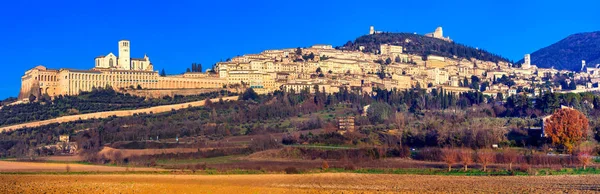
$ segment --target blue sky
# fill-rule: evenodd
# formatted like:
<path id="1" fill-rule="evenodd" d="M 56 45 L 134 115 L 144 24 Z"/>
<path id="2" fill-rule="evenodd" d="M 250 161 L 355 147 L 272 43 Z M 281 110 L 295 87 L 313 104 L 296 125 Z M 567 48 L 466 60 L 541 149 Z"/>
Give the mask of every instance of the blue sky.
<path id="1" fill-rule="evenodd" d="M 505 0 L 421 1 L 355 1 L 351 0 L 291 1 L 208 1 L 200 0 L 154 1 L 66 0 L 56 1 L 36 0 L 5 0 L 0 7 L 0 52 L 2 72 L 0 79 L 0 98 L 19 95 L 20 78 L 26 70 L 41 64 L 51 68 L 67 68 L 88 69 L 94 67 L 94 57 L 112 52 L 117 54 L 117 42 L 121 39 L 130 39 L 132 47 L 132 57 L 142 57 L 146 52 L 157 70 L 164 68 L 169 74 L 182 73 L 193 62 L 202 63 L 204 68 L 233 56 L 259 52 L 266 49 L 286 48 L 319 44 L 341 45 L 367 33 L 369 25 L 374 25 L 377 30 L 399 32 L 415 32 L 422 34 L 433 31 L 437 26 L 443 26 L 445 35 L 460 43 L 485 49 L 517 61 L 525 54 L 549 45 L 573 33 L 595 31 L 600 30 L 600 22 L 597 9 L 600 5 L 598 1 Z"/>

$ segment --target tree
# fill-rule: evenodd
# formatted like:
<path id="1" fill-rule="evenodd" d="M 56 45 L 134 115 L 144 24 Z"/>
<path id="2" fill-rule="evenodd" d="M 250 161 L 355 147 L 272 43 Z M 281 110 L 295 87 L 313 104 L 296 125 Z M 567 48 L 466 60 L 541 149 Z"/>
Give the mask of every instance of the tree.
<path id="1" fill-rule="evenodd" d="M 319 66 L 316 70 L 316 73 L 322 73 L 322 71 L 320 67 Z"/>
<path id="2" fill-rule="evenodd" d="M 390 118 L 394 115 L 394 111 L 392 107 L 389 104 L 380 102 L 375 102 L 370 105 L 368 110 L 367 111 L 367 115 L 372 124 L 382 123 L 389 118 Z"/>
<path id="3" fill-rule="evenodd" d="M 302 54 L 302 49 L 299 47 L 298 47 L 295 52 L 296 55 L 301 56 Z"/>
<path id="4" fill-rule="evenodd" d="M 480 89 L 481 92 L 485 92 L 489 86 L 489 82 L 487 81 L 486 81 L 482 83 Z"/>
<path id="5" fill-rule="evenodd" d="M 392 63 L 392 62 L 391 58 L 388 57 L 385 61 L 386 66 L 387 65 Z"/>
<path id="6" fill-rule="evenodd" d="M 395 61 L 396 63 L 400 63 L 401 62 L 401 58 L 398 56 L 396 56 Z"/>
<path id="7" fill-rule="evenodd" d="M 463 81 L 463 85 L 461 86 L 465 87 L 468 87 L 469 86 L 469 82 L 467 78 L 465 77 Z"/>
<path id="8" fill-rule="evenodd" d="M 197 65 L 196 63 L 196 72 L 202 72 L 203 71 L 202 64 L 198 63 Z"/>
<path id="9" fill-rule="evenodd" d="M 562 146 L 568 153 L 572 153 L 574 146 L 583 140 L 584 140 L 589 131 L 589 122 L 584 114 L 574 109 L 568 108 L 564 108 L 558 109 L 548 118 L 544 120 L 544 131 L 547 136 L 551 139 L 553 145 Z"/>
<path id="10" fill-rule="evenodd" d="M 459 154 L 459 156 L 460 160 L 463 165 L 464 169 L 464 171 L 467 171 L 468 169 L 468 165 L 472 164 L 473 160 L 473 155 L 472 150 L 467 148 L 462 148 L 464 149 L 460 149 Z"/>
<path id="11" fill-rule="evenodd" d="M 186 74 L 187 73 L 191 72 L 190 68 L 187 68 L 186 70 Z"/>
<path id="12" fill-rule="evenodd" d="M 35 95 L 31 94 L 29 96 L 29 102 L 34 102 L 35 101 L 37 97 Z"/>
<path id="13" fill-rule="evenodd" d="M 594 149 L 594 144 L 593 144 L 590 142 L 584 142 L 578 146 L 577 153 L 576 155 L 583 168 L 583 170 L 586 170 L 586 167 L 590 165 L 593 161 Z"/>
<path id="14" fill-rule="evenodd" d="M 571 81 L 568 86 L 569 86 L 570 91 L 571 90 L 575 90 L 576 89 L 576 85 L 575 81 Z"/>
<path id="15" fill-rule="evenodd" d="M 242 100 L 257 100 L 258 98 L 258 94 L 251 88 L 249 88 L 240 96 Z"/>
<path id="16" fill-rule="evenodd" d="M 482 149 L 477 151 L 477 161 L 482 164 L 483 170 L 484 171 L 488 170 L 487 169 L 487 166 L 495 161 L 495 154 L 492 150 L 488 149 Z"/>
<path id="17" fill-rule="evenodd" d="M 458 154 L 456 150 L 454 149 L 448 148 L 444 148 L 440 151 L 442 151 L 442 158 L 447 165 L 448 167 L 448 171 L 450 172 L 452 168 L 452 165 L 458 161 Z"/>
<path id="18" fill-rule="evenodd" d="M 163 68 L 160 73 L 161 78 L 162 77 L 166 77 L 166 73 L 164 69 L 165 68 Z"/>
<path id="19" fill-rule="evenodd" d="M 512 164 L 516 162 L 518 158 L 518 154 L 516 150 L 508 148 L 503 151 L 503 159 L 504 161 L 509 163 L 509 171 L 512 171 Z"/>

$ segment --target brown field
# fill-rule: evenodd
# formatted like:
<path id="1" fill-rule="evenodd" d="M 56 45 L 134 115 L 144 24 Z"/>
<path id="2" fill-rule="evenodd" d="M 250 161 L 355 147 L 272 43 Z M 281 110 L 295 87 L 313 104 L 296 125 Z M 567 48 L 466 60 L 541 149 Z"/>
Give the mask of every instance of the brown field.
<path id="1" fill-rule="evenodd" d="M 335 173 L 333 174 L 315 174 L 293 175 L 278 174 L 262 175 L 135 175 L 36 175 L 0 175 L 0 190 L 4 193 L 144 193 L 560 193 L 564 192 L 575 193 L 589 193 L 600 192 L 600 176 L 596 175 L 584 176 L 515 176 L 498 177 L 484 176 L 480 177 L 470 176 L 438 176 L 416 175 L 382 175 Z"/>
<path id="2" fill-rule="evenodd" d="M 1 161 L 0 162 L 0 172 L 66 172 L 67 168 L 67 163 L 52 163 L 30 162 Z M 131 168 L 123 167 L 107 166 L 95 165 L 73 164 L 68 164 L 71 172 L 112 172 L 135 171 L 163 171 L 163 169 L 149 168 Z"/>

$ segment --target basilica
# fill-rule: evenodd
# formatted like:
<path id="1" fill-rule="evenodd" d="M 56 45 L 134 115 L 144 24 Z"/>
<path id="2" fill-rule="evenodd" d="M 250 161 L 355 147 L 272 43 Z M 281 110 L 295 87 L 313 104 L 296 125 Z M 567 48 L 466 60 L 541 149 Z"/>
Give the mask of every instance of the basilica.
<path id="1" fill-rule="evenodd" d="M 95 57 L 95 67 L 88 70 L 66 69 L 68 68 L 54 69 L 50 69 L 40 65 L 33 68 L 25 72 L 21 79 L 21 88 L 18 99 L 26 101 L 33 95 L 37 98 L 44 96 L 54 97 L 61 95 L 76 95 L 85 91 L 90 91 L 95 88 L 111 87 L 115 89 L 136 87 L 134 88 L 153 89 L 189 89 L 208 88 L 210 89 L 223 88 L 227 81 L 218 77 L 212 77 L 208 74 L 198 73 L 200 75 L 187 75 L 189 74 L 166 76 L 160 76 L 158 72 L 153 70 L 153 65 L 150 61 L 150 58 L 146 55 L 142 58 L 130 58 L 131 46 L 130 41 L 126 40 L 122 40 L 118 42 L 119 50 L 119 57 L 112 53 L 103 56 Z"/>

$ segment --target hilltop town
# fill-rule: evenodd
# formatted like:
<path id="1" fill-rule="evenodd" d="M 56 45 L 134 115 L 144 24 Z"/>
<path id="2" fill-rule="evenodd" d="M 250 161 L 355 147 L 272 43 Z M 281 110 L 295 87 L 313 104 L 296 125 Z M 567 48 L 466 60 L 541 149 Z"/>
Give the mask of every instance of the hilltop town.
<path id="1" fill-rule="evenodd" d="M 345 87 L 354 91 L 369 93 L 374 88 L 403 90 L 416 87 L 425 88 L 442 88 L 446 91 L 459 93 L 470 91 L 480 91 L 484 94 L 493 97 L 499 95 L 508 96 L 522 93 L 532 97 L 547 92 L 576 92 L 597 91 L 600 78 L 599 68 L 587 68 L 584 60 L 580 72 L 540 68 L 531 63 L 530 54 L 525 54 L 523 64 L 514 64 L 504 61 L 487 61 L 474 58 L 447 57 L 432 55 L 407 54 L 404 47 L 391 44 L 380 44 L 377 52 L 365 52 L 362 46 L 357 50 L 336 49 L 331 45 L 318 44 L 307 48 L 295 48 L 268 50 L 255 54 L 248 54 L 231 58 L 224 62 L 216 63 L 214 67 L 204 72 L 188 72 L 178 75 L 163 75 L 154 69 L 149 57 L 137 58 L 130 58 L 131 41 L 123 40 L 119 42 L 119 57 L 112 53 L 96 57 L 94 69 L 86 70 L 64 69 L 48 69 L 41 65 L 25 72 L 19 96 L 20 103 L 42 98 L 51 98 L 61 95 L 74 95 L 97 88 L 110 87 L 115 89 L 160 90 L 169 90 L 175 94 L 191 89 L 228 89 L 252 88 L 259 93 L 268 93 L 277 90 L 294 91 L 298 92 L 306 89 L 314 92 L 317 87 L 323 92 L 334 93 Z M 433 33 L 426 34 L 423 38 L 430 38 L 453 42 L 449 37 L 444 37 L 442 28 L 438 27 Z M 372 25 L 369 30 L 369 36 L 386 32 L 376 31 Z M 407 38 L 405 42 L 413 41 Z"/>
<path id="2" fill-rule="evenodd" d="M 215 64 L 204 72 L 201 64 L 194 63 L 185 73 L 167 75 L 164 70 L 157 71 L 148 54 L 139 59 L 131 56 L 132 43 L 126 39 L 118 42 L 118 55 L 110 52 L 96 57 L 94 67 L 88 70 L 54 69 L 38 66 L 24 73 L 19 101 L 0 107 L 0 172 L 44 172 L 129 171 L 134 168 L 144 171 L 172 171 L 164 173 L 207 174 L 307 173 L 352 173 L 415 174 L 504 176 L 550 174 L 593 174 L 598 177 L 598 165 L 593 161 L 599 150 L 596 142 L 600 140 L 600 97 L 593 92 L 598 90 L 599 68 L 586 66 L 584 60 L 580 70 L 572 71 L 543 68 L 531 63 L 531 56 L 526 54 L 522 63 L 514 64 L 507 59 L 484 50 L 459 44 L 444 34 L 441 26 L 424 35 L 378 31 L 372 26 L 366 34 L 341 46 L 319 44 L 304 48 L 277 49 L 239 56 Z M 47 160 L 55 166 L 35 167 L 39 162 Z M 83 166 L 60 162 L 64 161 L 90 163 Z M 590 189 L 583 185 L 573 190 Z"/>

